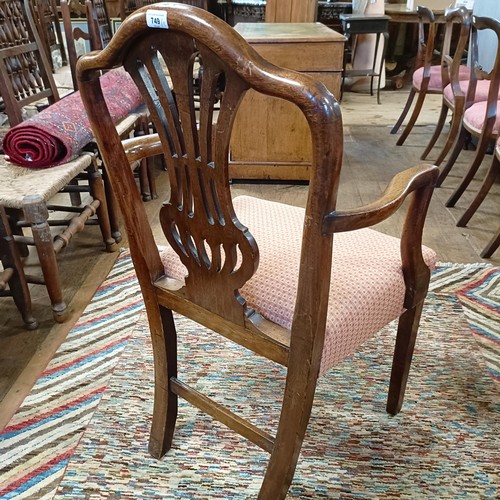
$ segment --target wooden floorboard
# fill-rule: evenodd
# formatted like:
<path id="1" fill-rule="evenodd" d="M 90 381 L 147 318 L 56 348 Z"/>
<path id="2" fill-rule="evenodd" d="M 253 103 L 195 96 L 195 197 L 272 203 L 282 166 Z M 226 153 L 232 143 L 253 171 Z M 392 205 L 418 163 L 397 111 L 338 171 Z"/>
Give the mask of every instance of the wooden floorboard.
<path id="1" fill-rule="evenodd" d="M 62 325 L 54 324 L 47 295 L 43 286 L 32 286 L 34 314 L 41 323 L 36 331 L 26 331 L 15 307 L 10 299 L 4 298 L 0 303 L 0 424 L 5 423 L 20 403 L 90 299 L 107 274 L 117 255 L 104 252 L 98 228 L 93 227 L 76 236 L 59 260 L 65 296 L 71 312 L 68 322 Z M 432 125 L 437 116 L 440 103 L 440 96 L 429 96 L 416 127 L 402 147 L 395 146 L 398 137 L 389 133 L 404 104 L 407 93 L 401 90 L 382 92 L 382 105 L 376 105 L 376 98 L 365 94 L 346 93 L 342 105 L 344 124 L 344 160 L 339 198 L 339 208 L 349 208 L 372 201 L 381 194 L 391 176 L 408 167 L 421 163 L 419 157 L 432 132 Z M 480 181 L 475 181 L 454 209 L 443 206 L 474 153 L 464 150 L 459 161 L 441 188 L 435 191 L 427 220 L 424 243 L 437 250 L 439 261 L 464 263 L 484 261 L 478 256 L 499 224 L 500 188 L 498 182 L 467 228 L 457 228 L 455 224 L 475 192 Z M 235 183 L 232 188 L 235 195 L 246 194 L 300 206 L 305 204 L 307 187 L 302 185 L 243 183 Z M 155 215 L 168 190 L 168 186 L 160 184 L 161 199 L 146 203 L 151 220 L 156 221 Z M 388 234 L 399 235 L 403 218 L 398 216 L 378 228 Z M 491 159 L 489 155 L 476 179 L 481 179 Z M 500 249 L 489 262 L 500 266 Z M 153 222 L 155 233 L 160 234 L 159 224 Z M 126 246 L 125 239 L 120 245 Z"/>

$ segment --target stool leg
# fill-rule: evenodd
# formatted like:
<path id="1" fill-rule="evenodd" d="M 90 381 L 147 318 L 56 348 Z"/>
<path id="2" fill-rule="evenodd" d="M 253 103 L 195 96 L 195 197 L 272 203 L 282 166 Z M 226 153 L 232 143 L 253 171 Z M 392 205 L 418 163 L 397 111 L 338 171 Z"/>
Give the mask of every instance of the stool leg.
<path id="1" fill-rule="evenodd" d="M 23 203 L 23 209 L 26 220 L 30 223 L 34 242 L 37 252 L 44 281 L 46 287 L 50 298 L 55 321 L 60 322 L 64 322 L 67 315 L 67 307 L 62 298 L 62 289 L 53 241 L 53 238 L 47 220 L 49 216 L 47 208 L 42 198 L 38 195 L 31 195 L 24 198 Z"/>

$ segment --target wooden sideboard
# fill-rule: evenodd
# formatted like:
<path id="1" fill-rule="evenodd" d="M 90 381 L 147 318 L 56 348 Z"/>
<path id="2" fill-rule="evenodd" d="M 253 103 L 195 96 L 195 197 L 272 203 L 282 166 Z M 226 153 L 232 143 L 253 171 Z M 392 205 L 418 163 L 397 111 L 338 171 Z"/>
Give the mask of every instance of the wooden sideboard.
<path id="1" fill-rule="evenodd" d="M 309 130 L 306 120 L 298 109 L 290 103 L 249 91 L 243 99 L 234 124 L 230 152 L 230 170 L 232 179 L 303 180 L 308 181 L 312 155 Z M 339 98 L 345 37 L 320 23 L 240 23 L 234 27 L 261 55 L 276 65 L 306 73 L 319 80 L 337 97 Z"/>

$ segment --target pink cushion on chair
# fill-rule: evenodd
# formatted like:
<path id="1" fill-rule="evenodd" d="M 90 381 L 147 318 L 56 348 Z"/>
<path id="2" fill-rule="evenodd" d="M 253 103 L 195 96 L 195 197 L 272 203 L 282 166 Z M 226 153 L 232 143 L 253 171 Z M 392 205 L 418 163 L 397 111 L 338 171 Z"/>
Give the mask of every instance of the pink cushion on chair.
<path id="1" fill-rule="evenodd" d="M 474 104 L 468 109 L 465 111 L 463 121 L 464 125 L 469 129 L 474 132 L 478 135 L 480 135 L 483 128 L 484 121 L 486 115 L 487 101 L 482 101 Z M 497 103 L 497 113 L 493 130 L 493 134 L 496 135 L 498 134 L 500 126 L 500 100 Z"/>
<path id="2" fill-rule="evenodd" d="M 428 87 L 428 91 L 440 92 L 442 90 L 441 65 L 430 66 L 430 78 Z M 415 70 L 412 78 L 413 86 L 419 91 L 420 91 L 423 78 L 424 66 Z"/>
<path id="3" fill-rule="evenodd" d="M 440 92 L 444 89 L 442 87 L 441 66 L 439 65 L 435 65 L 430 67 L 430 77 L 429 82 L 428 91 L 435 92 Z M 413 86 L 420 91 L 423 77 L 424 67 L 416 69 L 412 78 Z M 460 66 L 459 71 L 459 80 L 468 80 L 470 75 L 470 69 L 466 66 Z"/>
<path id="4" fill-rule="evenodd" d="M 360 344 L 402 313 L 405 288 L 401 267 L 400 240 L 369 229 L 334 235 L 332 275 L 326 337 L 321 368 L 322 374 L 335 364 L 352 354 Z M 249 228 L 259 247 L 260 261 L 257 272 L 241 290 L 249 305 L 261 313 L 264 317 L 289 329 L 292 323 L 297 287 L 305 209 L 245 196 L 241 196 L 234 199 L 234 207 L 240 221 Z M 173 249 L 169 248 L 161 253 L 166 275 L 179 279 L 184 279 L 186 271 Z M 425 261 L 431 267 L 435 265 L 436 254 L 424 246 Z"/>
<path id="5" fill-rule="evenodd" d="M 476 90 L 474 98 L 474 102 L 487 101 L 490 84 L 490 80 L 477 80 Z M 445 98 L 449 102 L 453 104 L 454 100 L 453 92 L 450 84 L 445 87 L 443 93 Z M 464 95 L 466 95 L 468 89 L 469 79 L 458 82 Z"/>

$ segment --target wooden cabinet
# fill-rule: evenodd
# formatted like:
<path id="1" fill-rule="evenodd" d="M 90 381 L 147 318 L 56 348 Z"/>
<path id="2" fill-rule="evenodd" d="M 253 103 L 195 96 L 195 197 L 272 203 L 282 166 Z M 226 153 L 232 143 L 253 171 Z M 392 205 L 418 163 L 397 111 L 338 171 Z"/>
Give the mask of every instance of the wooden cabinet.
<path id="1" fill-rule="evenodd" d="M 311 161 L 310 133 L 306 120 L 294 105 L 276 98 L 261 95 L 253 91 L 249 91 L 242 101 L 234 126 L 230 151 L 230 167 L 231 177 L 237 179 L 308 180 Z M 240 23 L 234 27 L 260 54 L 274 64 L 306 73 L 321 81 L 335 96 L 339 98 L 345 37 L 319 23 Z"/>

